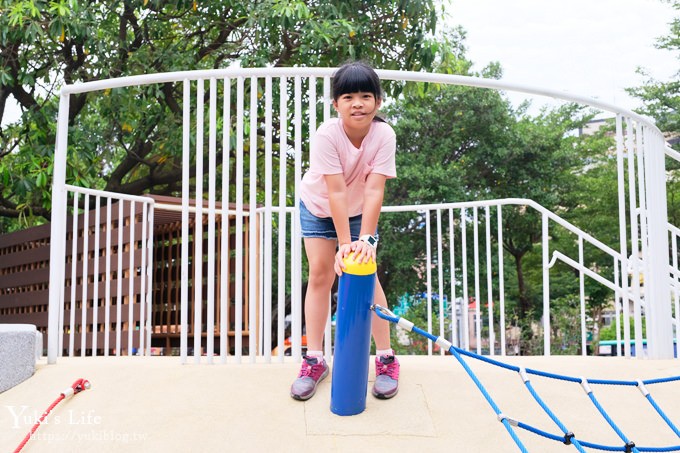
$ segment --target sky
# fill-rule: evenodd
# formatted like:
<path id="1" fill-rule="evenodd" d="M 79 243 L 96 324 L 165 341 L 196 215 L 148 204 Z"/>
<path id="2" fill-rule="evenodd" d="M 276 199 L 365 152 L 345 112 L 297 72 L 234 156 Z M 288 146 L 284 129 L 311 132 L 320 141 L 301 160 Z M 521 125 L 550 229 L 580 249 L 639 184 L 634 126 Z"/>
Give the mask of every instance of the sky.
<path id="1" fill-rule="evenodd" d="M 450 24 L 463 26 L 467 33 L 467 56 L 475 63 L 474 70 L 480 70 L 491 61 L 499 61 L 504 71 L 503 80 L 513 83 L 535 86 L 599 99 L 631 110 L 640 106 L 640 101 L 628 96 L 623 89 L 642 85 L 645 78 L 635 72 L 641 66 L 656 80 L 668 81 L 679 68 L 676 53 L 654 48 L 657 37 L 669 34 L 668 24 L 676 14 L 670 5 L 660 0 L 450 0 L 447 10 Z M 2 123 L 14 122 L 19 116 L 18 107 L 9 104 Z M 529 113 L 537 113 L 541 105 L 555 103 L 548 98 L 536 97 Z M 510 99 L 516 104 L 527 96 L 509 93 Z"/>
<path id="2" fill-rule="evenodd" d="M 637 67 L 643 67 L 655 80 L 668 81 L 679 68 L 676 53 L 654 48 L 657 38 L 668 34 L 673 17 L 679 14 L 667 3 L 656 0 L 451 0 L 446 12 L 450 15 L 449 23 L 462 26 L 467 32 L 467 57 L 475 63 L 473 70 L 480 70 L 491 61 L 498 61 L 503 69 L 503 81 L 546 88 L 568 93 L 596 98 L 630 110 L 641 106 L 640 101 L 629 96 L 623 89 L 642 85 L 646 77 L 636 73 Z M 555 104 L 548 97 L 535 97 L 531 112 L 546 104 Z M 509 96 L 515 104 L 527 96 L 523 94 Z"/>

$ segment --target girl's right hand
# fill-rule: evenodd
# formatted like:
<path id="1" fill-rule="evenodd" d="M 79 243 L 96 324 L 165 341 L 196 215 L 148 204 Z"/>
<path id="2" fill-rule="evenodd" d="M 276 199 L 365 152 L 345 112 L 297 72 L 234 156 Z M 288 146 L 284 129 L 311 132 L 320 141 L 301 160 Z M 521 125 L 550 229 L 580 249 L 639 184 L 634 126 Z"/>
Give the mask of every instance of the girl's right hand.
<path id="1" fill-rule="evenodd" d="M 341 276 L 345 268 L 344 260 L 352 251 L 352 244 L 346 243 L 348 244 L 343 244 L 339 245 L 338 250 L 335 256 L 334 269 L 337 275 Z"/>

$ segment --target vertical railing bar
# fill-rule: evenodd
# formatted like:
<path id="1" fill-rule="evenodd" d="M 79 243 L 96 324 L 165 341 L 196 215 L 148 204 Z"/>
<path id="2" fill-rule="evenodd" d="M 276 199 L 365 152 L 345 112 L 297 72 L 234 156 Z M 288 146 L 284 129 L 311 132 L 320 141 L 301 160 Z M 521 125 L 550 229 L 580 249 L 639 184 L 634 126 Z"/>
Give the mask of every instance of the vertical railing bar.
<path id="1" fill-rule="evenodd" d="M 648 258 L 648 242 L 647 219 L 646 196 L 645 167 L 645 157 L 643 140 L 645 128 L 638 122 L 636 130 L 637 167 L 638 171 L 639 210 L 640 222 L 639 227 L 641 250 L 643 259 L 641 273 L 646 277 L 650 275 L 650 261 Z"/>
<path id="2" fill-rule="evenodd" d="M 310 77 L 309 93 L 310 105 L 310 145 L 317 128 L 317 117 L 316 113 L 317 105 L 317 83 L 315 77 Z M 324 335 L 324 353 L 326 357 L 332 356 L 333 346 L 332 325 L 331 327 L 332 315 L 332 295 L 329 294 L 328 307 L 329 305 L 328 315 Z M 330 115 L 330 104 L 327 99 L 330 95 L 330 77 L 324 77 L 322 91 L 323 115 L 323 121 L 326 121 Z"/>
<path id="3" fill-rule="evenodd" d="M 585 300 L 585 275 L 583 271 L 584 261 L 584 257 L 583 236 L 579 235 L 578 240 L 579 266 L 581 266 L 579 269 L 579 291 L 580 311 L 581 343 L 581 355 L 586 357 L 587 353 L 586 309 Z"/>
<path id="4" fill-rule="evenodd" d="M 506 341 L 506 331 L 505 306 L 504 277 L 504 267 L 503 244 L 502 211 L 502 205 L 497 205 L 497 225 L 498 247 L 498 262 L 499 284 L 499 302 L 500 318 L 501 356 L 505 356 L 507 348 Z"/>
<path id="5" fill-rule="evenodd" d="M 451 314 L 451 330 L 452 342 L 454 346 L 458 347 L 460 344 L 458 337 L 458 328 L 457 324 L 458 322 L 457 309 L 456 292 L 455 288 L 456 282 L 455 272 L 456 268 L 455 257 L 455 229 L 453 209 L 448 209 L 449 217 L 450 267 L 450 274 Z"/>
<path id="6" fill-rule="evenodd" d="M 673 292 L 674 298 L 674 307 L 675 315 L 673 320 L 675 328 L 675 334 L 674 339 L 676 346 L 678 342 L 678 337 L 680 333 L 680 289 L 678 288 L 678 284 L 677 277 L 674 276 Z M 672 261 L 673 269 L 676 270 L 678 269 L 678 259 L 677 252 L 678 254 L 677 240 L 678 236 L 673 233 L 671 242 L 672 252 Z"/>
<path id="7" fill-rule="evenodd" d="M 122 352 L 122 320 L 123 290 L 123 260 L 124 248 L 123 241 L 124 219 L 124 201 L 120 200 L 118 203 L 118 232 L 117 255 L 117 271 L 116 275 L 117 279 L 116 316 L 116 347 L 115 356 L 121 356 Z"/>
<path id="8" fill-rule="evenodd" d="M 148 203 L 142 203 L 142 234 L 140 252 L 141 250 L 140 281 L 140 313 L 139 346 L 139 355 L 146 355 L 146 309 L 146 273 L 147 257 L 146 255 L 148 246 L 147 241 L 148 215 L 147 211 Z"/>
<path id="9" fill-rule="evenodd" d="M 323 78 L 323 120 L 324 122 L 331 118 L 331 110 L 330 108 L 332 103 L 331 94 L 331 79 L 328 75 Z"/>
<path id="10" fill-rule="evenodd" d="M 309 135 L 310 151 L 311 153 L 311 143 L 314 139 L 317 128 L 317 81 L 316 77 L 309 77 L 308 82 L 308 103 Z M 332 296 L 330 293 L 327 301 L 328 307 L 328 314 L 324 329 L 324 339 L 323 343 L 324 349 L 324 355 L 329 358 L 332 354 L 332 332 L 331 323 L 332 313 L 331 309 L 332 303 Z"/>
<path id="11" fill-rule="evenodd" d="M 215 211 L 216 205 L 217 137 L 217 78 L 211 77 L 209 87 L 209 133 L 208 156 L 208 204 L 209 208 L 208 217 L 208 249 L 207 253 L 208 275 L 206 284 L 207 288 L 206 336 L 207 362 L 211 365 L 213 362 L 215 349 L 214 345 L 215 327 L 215 298 L 216 272 L 215 267 L 216 259 L 215 252 L 216 230 L 216 216 Z"/>
<path id="12" fill-rule="evenodd" d="M 134 317 L 134 304 L 135 300 L 134 293 L 135 248 L 135 227 L 136 217 L 135 213 L 136 209 L 136 202 L 131 200 L 130 205 L 129 230 L 130 231 L 129 242 L 129 252 L 128 261 L 129 265 L 128 272 L 128 354 L 129 356 L 133 355 L 133 338 L 135 326 Z"/>
<path id="13" fill-rule="evenodd" d="M 622 297 L 619 282 L 619 260 L 615 257 L 613 258 L 614 262 L 613 264 L 614 268 L 614 281 L 616 289 L 615 294 L 615 311 L 617 352 L 617 356 L 621 357 L 622 353 L 621 332 L 621 320 L 620 320 Z M 629 349 L 629 345 L 626 345 L 625 349 Z"/>
<path id="14" fill-rule="evenodd" d="M 430 213 L 429 209 L 425 211 L 426 219 L 426 270 L 427 268 L 426 277 L 426 282 L 427 314 L 427 324 L 428 332 L 432 332 L 432 270 L 431 247 L 431 236 Z M 433 351 L 432 342 L 428 342 L 428 355 L 431 356 Z"/>
<path id="15" fill-rule="evenodd" d="M 463 346 L 466 351 L 470 350 L 469 314 L 469 294 L 468 290 L 467 255 L 466 208 L 461 208 L 461 220 L 460 224 L 461 228 L 461 251 L 463 286 L 462 318 L 463 336 Z"/>
<path id="16" fill-rule="evenodd" d="M 486 244 L 487 277 L 488 322 L 489 324 L 489 354 L 494 357 L 495 354 L 495 337 L 493 313 L 493 309 L 494 305 L 493 300 L 492 271 L 491 248 L 491 230 L 490 207 L 486 205 L 485 210 L 485 218 L 486 222 L 485 226 Z"/>
<path id="17" fill-rule="evenodd" d="M 630 334 L 629 311 L 628 280 L 627 271 L 628 267 L 627 252 L 627 235 L 625 205 L 624 167 L 623 164 L 623 143 L 622 118 L 620 114 L 616 115 L 616 138 L 617 160 L 618 188 L 619 216 L 619 234 L 620 238 L 621 268 L 621 294 L 623 302 L 622 307 L 623 311 L 625 356 L 630 358 Z"/>
<path id="18" fill-rule="evenodd" d="M 626 143 L 625 147 L 627 151 L 628 165 L 629 202 L 631 255 L 631 273 L 634 301 L 634 309 L 635 337 L 636 351 L 642 351 L 642 330 L 640 294 L 639 262 L 637 208 L 634 158 L 635 152 L 633 138 L 633 129 L 630 117 L 626 119 Z"/>
<path id="19" fill-rule="evenodd" d="M 257 100 L 258 84 L 257 77 L 252 76 L 250 80 L 250 131 L 249 186 L 249 243 L 248 247 L 249 255 L 249 269 L 248 308 L 249 356 L 251 364 L 255 362 L 257 350 L 259 317 L 257 313 L 258 304 L 257 277 L 257 222 L 258 218 L 256 214 L 257 202 L 257 129 L 258 109 Z"/>
<path id="20" fill-rule="evenodd" d="M 92 355 L 94 358 L 97 354 L 98 336 L 98 313 L 99 291 L 99 259 L 100 239 L 101 217 L 101 209 L 100 204 L 101 200 L 101 196 L 95 196 L 95 219 L 93 223 L 94 233 L 93 267 L 93 293 L 92 324 Z"/>
<path id="21" fill-rule="evenodd" d="M 255 215 L 258 227 L 256 231 L 259 247 L 257 247 L 257 278 L 256 293 L 258 294 L 257 301 L 257 345 L 256 356 L 264 356 L 264 336 L 265 328 L 264 324 L 265 320 L 264 287 L 264 228 L 264 222 L 265 212 L 256 211 Z"/>
<path id="22" fill-rule="evenodd" d="M 223 82 L 223 114 L 222 149 L 223 156 L 222 161 L 222 203 L 223 211 L 221 215 L 221 248 L 220 255 L 221 259 L 220 276 L 220 359 L 223 364 L 227 362 L 227 356 L 229 352 L 229 306 L 228 302 L 230 289 L 230 252 L 229 248 L 230 238 L 230 222 L 228 213 L 230 197 L 230 167 L 231 163 L 230 154 L 231 104 L 231 78 L 225 78 Z"/>
<path id="23" fill-rule="evenodd" d="M 88 267 L 89 249 L 89 194 L 85 194 L 84 200 L 83 219 L 83 244 L 82 267 L 82 275 L 81 286 L 82 290 L 81 303 L 81 355 L 83 358 L 86 354 L 86 342 L 87 320 L 88 283 L 89 277 Z"/>
<path id="24" fill-rule="evenodd" d="M 287 216 L 286 212 L 287 200 L 287 127 L 287 101 L 287 81 L 286 77 L 281 77 L 279 83 L 279 119 L 279 200 L 278 204 L 279 208 L 278 213 L 278 256 L 277 260 L 278 270 L 278 284 L 277 343 L 278 359 L 279 363 L 283 363 L 284 359 L 285 337 L 285 302 L 286 296 L 285 292 L 286 268 Z"/>
<path id="25" fill-rule="evenodd" d="M 190 80 L 184 78 L 183 83 L 183 121 L 182 144 L 182 210 L 181 255 L 180 288 L 180 362 L 183 364 L 187 362 L 188 348 L 188 314 L 189 306 L 188 297 L 189 275 L 189 197 L 190 171 L 190 145 L 191 85 Z"/>
<path id="26" fill-rule="evenodd" d="M 194 325 L 193 329 L 194 363 L 200 363 L 201 359 L 202 337 L 203 330 L 202 326 L 203 284 L 203 266 L 204 262 L 203 247 L 203 189 L 204 167 L 204 79 L 197 79 L 196 124 L 196 143 L 195 166 L 196 170 L 195 183 L 195 213 L 194 236 L 194 254 L 193 258 L 194 268 L 194 278 L 193 282 L 194 296 Z"/>
<path id="27" fill-rule="evenodd" d="M 293 272 L 291 276 L 293 280 L 291 286 L 293 288 L 292 305 L 292 355 L 295 360 L 299 360 L 301 355 L 302 313 L 301 290 L 301 268 L 302 258 L 301 241 L 299 237 L 299 220 L 298 216 L 299 196 L 299 186 L 302 174 L 301 168 L 302 158 L 302 81 L 300 76 L 295 76 L 294 81 L 294 128 L 295 134 L 294 141 L 295 145 L 294 154 L 295 159 L 294 164 L 295 171 L 294 178 L 295 197 L 294 210 L 292 221 L 291 241 L 292 247 L 291 259 Z"/>
<path id="28" fill-rule="evenodd" d="M 152 292 L 153 278 L 153 257 L 154 235 L 154 203 L 153 201 L 146 204 L 148 211 L 148 227 L 147 252 L 147 259 L 146 274 L 147 282 L 146 303 L 147 316 L 146 321 L 147 349 L 145 354 L 150 356 L 151 350 L 152 317 L 152 310 L 153 296 Z"/>
<path id="29" fill-rule="evenodd" d="M 481 308 L 480 291 L 479 258 L 479 243 L 478 220 L 478 208 L 476 205 L 473 209 L 473 235 L 474 271 L 475 299 L 475 315 L 476 337 L 476 353 L 481 355 L 481 341 L 482 319 Z"/>
<path id="30" fill-rule="evenodd" d="M 79 193 L 73 191 L 73 226 L 72 241 L 71 286 L 71 293 L 69 335 L 69 351 L 68 356 L 74 356 L 74 350 L 76 327 L 75 320 L 77 295 L 77 265 L 79 234 L 78 230 L 79 206 Z M 59 351 L 59 355 L 61 355 L 62 348 L 60 346 Z"/>
<path id="31" fill-rule="evenodd" d="M 272 79 L 271 75 L 265 78 L 265 226 L 263 246 L 264 256 L 264 316 L 265 320 L 264 339 L 263 343 L 265 360 L 267 363 L 271 363 L 272 327 L 272 251 L 273 247 L 272 226 L 272 198 L 273 186 L 272 175 L 273 171 L 272 120 L 272 102 L 273 100 Z"/>
<path id="32" fill-rule="evenodd" d="M 104 356 L 109 357 L 110 341 L 110 321 L 111 299 L 111 249 L 112 201 L 112 197 L 107 197 L 106 214 L 106 230 L 105 249 L 106 247 L 105 260 L 105 296 L 104 339 Z"/>
<path id="33" fill-rule="evenodd" d="M 443 263 L 442 252 L 443 254 L 442 232 L 441 209 L 437 209 L 437 255 L 438 277 L 439 324 L 439 336 L 445 339 L 445 330 L 444 323 L 445 315 L 444 306 L 443 275 Z M 444 355 L 446 351 L 442 348 L 440 348 L 440 355 Z"/>
<path id="34" fill-rule="evenodd" d="M 544 352 L 544 356 L 549 357 L 551 352 L 550 337 L 550 295 L 549 272 L 549 219 L 547 214 L 545 211 L 542 215 L 542 259 L 543 281 L 543 322 Z"/>
<path id="35" fill-rule="evenodd" d="M 237 150 L 236 163 L 236 243 L 236 256 L 235 260 L 236 268 L 235 282 L 236 286 L 235 291 L 235 358 L 237 363 L 241 362 L 243 342 L 243 307 L 244 303 L 243 284 L 243 279 L 244 275 L 243 268 L 243 194 L 244 172 L 244 150 L 243 141 L 244 127 L 243 123 L 244 111 L 244 78 L 240 76 L 237 79 L 237 109 L 236 116 L 237 120 L 236 135 L 236 146 Z"/>

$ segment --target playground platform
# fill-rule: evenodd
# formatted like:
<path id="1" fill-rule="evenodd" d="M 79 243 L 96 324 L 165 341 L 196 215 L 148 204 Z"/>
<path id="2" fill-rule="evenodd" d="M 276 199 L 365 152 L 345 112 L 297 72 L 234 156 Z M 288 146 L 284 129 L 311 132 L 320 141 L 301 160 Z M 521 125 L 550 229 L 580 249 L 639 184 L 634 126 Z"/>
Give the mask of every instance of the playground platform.
<path id="1" fill-rule="evenodd" d="M 80 377 L 90 380 L 93 387 L 60 403 L 22 451 L 27 452 L 271 452 L 326 451 L 330 452 L 401 451 L 515 452 L 519 449 L 464 369 L 453 356 L 401 356 L 401 390 L 394 399 L 384 401 L 368 396 L 366 409 L 362 414 L 344 418 L 330 413 L 331 375 L 321 384 L 315 397 L 304 403 L 289 398 L 289 386 L 300 365 L 288 357 L 284 363 L 250 363 L 246 356 L 242 363 L 212 364 L 181 364 L 178 357 L 60 358 L 57 365 L 38 364 L 35 376 L 0 395 L 0 451 L 13 451 L 34 423 L 59 394 Z M 680 375 L 680 363 L 676 360 L 640 360 L 611 357 L 496 357 L 509 364 L 560 374 L 602 379 L 641 380 Z M 634 386 L 591 385 L 596 397 L 624 434 L 639 446 L 666 447 L 680 445 L 680 440 Z M 566 427 L 582 440 L 605 445 L 624 446 L 578 383 L 531 376 L 532 385 Z M 562 434 L 529 393 L 517 373 L 470 359 L 466 359 L 505 415 L 554 434 Z M 676 425 L 680 420 L 680 407 L 677 403 L 680 381 L 647 386 L 657 403 Z M 530 452 L 577 451 L 569 446 L 514 427 L 522 442 Z"/>

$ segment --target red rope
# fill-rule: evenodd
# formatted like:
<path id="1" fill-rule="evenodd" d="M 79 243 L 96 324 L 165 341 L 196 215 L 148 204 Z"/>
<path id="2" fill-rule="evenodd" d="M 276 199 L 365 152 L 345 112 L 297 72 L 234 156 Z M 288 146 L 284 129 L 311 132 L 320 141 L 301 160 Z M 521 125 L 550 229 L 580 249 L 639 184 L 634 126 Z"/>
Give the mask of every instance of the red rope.
<path id="1" fill-rule="evenodd" d="M 90 382 L 81 378 L 74 382 L 70 388 L 61 393 L 59 397 L 45 410 L 40 418 L 34 424 L 30 431 L 19 445 L 14 451 L 14 453 L 19 453 L 29 441 L 45 419 L 58 404 L 67 397 L 79 393 L 84 390 L 90 388 Z"/>

